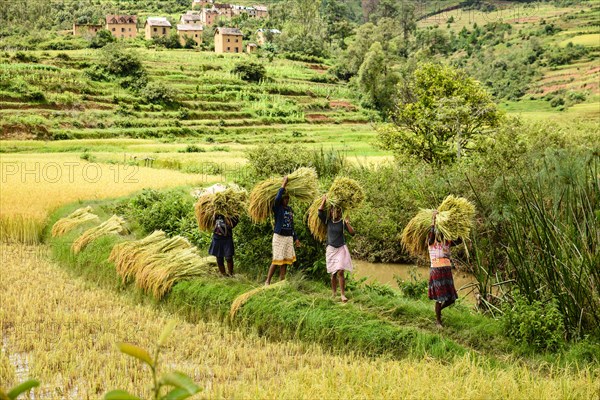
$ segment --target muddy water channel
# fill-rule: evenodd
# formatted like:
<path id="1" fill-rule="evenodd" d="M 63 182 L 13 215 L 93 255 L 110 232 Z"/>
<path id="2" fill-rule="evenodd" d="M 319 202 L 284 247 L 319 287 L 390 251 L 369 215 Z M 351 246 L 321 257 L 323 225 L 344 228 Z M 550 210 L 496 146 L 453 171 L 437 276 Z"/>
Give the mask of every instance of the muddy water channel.
<path id="1" fill-rule="evenodd" d="M 355 276 L 359 279 L 364 277 L 368 278 L 366 282 L 376 282 L 389 285 L 394 288 L 399 288 L 395 276 L 407 281 L 411 281 L 411 271 L 415 274 L 418 280 L 429 280 L 429 269 L 425 267 L 416 267 L 415 265 L 407 264 L 371 263 L 365 261 L 357 260 L 353 260 Z M 458 293 L 461 298 L 466 296 L 469 302 L 474 302 L 475 298 L 471 287 L 465 287 L 476 281 L 475 277 L 469 273 L 458 271 L 454 268 L 453 273 L 454 282 Z"/>

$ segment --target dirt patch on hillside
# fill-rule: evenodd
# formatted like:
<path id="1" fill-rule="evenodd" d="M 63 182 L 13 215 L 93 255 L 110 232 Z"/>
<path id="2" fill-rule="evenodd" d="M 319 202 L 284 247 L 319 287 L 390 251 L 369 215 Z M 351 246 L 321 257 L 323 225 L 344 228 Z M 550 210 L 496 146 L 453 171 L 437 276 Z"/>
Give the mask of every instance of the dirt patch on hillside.
<path id="1" fill-rule="evenodd" d="M 344 101 L 331 101 L 328 105 L 332 108 L 344 108 L 348 110 L 356 110 L 356 107 L 352 104 L 350 102 Z"/>
<path id="2" fill-rule="evenodd" d="M 308 64 L 307 67 L 320 73 L 325 73 L 328 69 L 329 67 L 326 66 L 321 64 Z"/>
<path id="3" fill-rule="evenodd" d="M 306 114 L 306 119 L 310 122 L 327 122 L 331 120 L 330 118 L 323 114 Z"/>

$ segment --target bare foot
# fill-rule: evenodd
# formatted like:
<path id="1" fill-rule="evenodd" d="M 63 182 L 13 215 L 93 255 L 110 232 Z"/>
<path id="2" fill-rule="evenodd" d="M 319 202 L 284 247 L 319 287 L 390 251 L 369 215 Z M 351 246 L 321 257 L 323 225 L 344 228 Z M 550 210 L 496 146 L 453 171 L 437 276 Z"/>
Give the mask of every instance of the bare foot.
<path id="1" fill-rule="evenodd" d="M 268 286 L 270 285 L 270 282 L 269 281 L 265 281 L 265 284 L 263 285 Z"/>
<path id="2" fill-rule="evenodd" d="M 347 296 L 342 295 L 341 297 L 341 301 L 344 303 L 345 303 L 349 300 L 345 297 Z"/>
<path id="3" fill-rule="evenodd" d="M 442 325 L 441 321 L 437 321 L 436 324 L 437 328 L 443 328 L 443 323 Z"/>

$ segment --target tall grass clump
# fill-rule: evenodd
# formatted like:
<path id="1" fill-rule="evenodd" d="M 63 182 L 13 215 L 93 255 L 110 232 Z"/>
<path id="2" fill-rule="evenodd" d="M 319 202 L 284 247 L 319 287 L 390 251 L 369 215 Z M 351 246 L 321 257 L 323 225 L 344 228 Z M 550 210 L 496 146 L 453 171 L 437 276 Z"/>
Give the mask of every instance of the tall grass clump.
<path id="1" fill-rule="evenodd" d="M 46 222 L 45 219 L 16 214 L 17 215 L 0 216 L 0 243 L 12 243 L 35 244 L 41 243 L 43 234 L 43 230 Z"/>
<path id="2" fill-rule="evenodd" d="M 134 280 L 137 287 L 161 300 L 171 289 L 174 284 L 178 281 L 208 274 L 216 265 L 212 257 L 202 257 L 198 255 L 197 248 L 184 238 L 180 236 L 168 238 L 163 231 L 155 231 L 150 235 L 140 240 L 120 243 L 114 246 L 108 260 L 115 263 L 117 272 L 122 279 L 123 283 Z"/>
<path id="3" fill-rule="evenodd" d="M 282 180 L 278 177 L 274 177 L 258 183 L 253 189 L 250 194 L 248 213 L 255 224 L 265 222 L 271 213 L 275 198 L 278 191 L 281 186 Z M 316 171 L 312 168 L 302 167 L 288 175 L 288 182 L 286 188 L 286 193 L 296 200 L 302 202 L 308 202 L 313 200 L 316 195 L 318 188 L 318 180 Z"/>
<path id="4" fill-rule="evenodd" d="M 546 159 L 541 167 L 528 175 L 519 177 L 516 182 L 507 182 L 504 187 L 514 204 L 507 226 L 507 242 L 506 250 L 509 262 L 509 273 L 514 276 L 521 293 L 529 302 L 554 300 L 562 315 L 566 331 L 570 337 L 579 337 L 590 333 L 600 338 L 600 158 L 597 154 L 585 157 L 564 153 L 560 153 Z"/>
<path id="5" fill-rule="evenodd" d="M 53 238 L 54 237 L 63 235 L 79 225 L 86 222 L 98 219 L 97 215 L 92 213 L 92 209 L 91 205 L 86 207 L 83 207 L 76 210 L 72 213 L 65 217 L 60 219 L 53 225 L 51 233 Z"/>

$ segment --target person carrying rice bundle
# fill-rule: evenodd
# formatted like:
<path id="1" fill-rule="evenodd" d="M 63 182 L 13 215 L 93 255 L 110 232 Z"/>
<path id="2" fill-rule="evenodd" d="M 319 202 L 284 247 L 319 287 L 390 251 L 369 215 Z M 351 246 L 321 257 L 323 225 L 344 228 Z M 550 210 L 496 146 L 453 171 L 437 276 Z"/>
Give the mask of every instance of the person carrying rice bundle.
<path id="1" fill-rule="evenodd" d="M 233 276 L 234 272 L 234 266 L 233 257 L 234 255 L 233 230 L 240 220 L 236 217 L 233 217 L 227 220 L 223 215 L 219 214 L 215 216 L 215 224 L 212 239 L 208 253 L 216 257 L 219 272 L 224 276 Z M 225 269 L 225 261 L 227 261 L 227 272 Z"/>
<path id="2" fill-rule="evenodd" d="M 441 311 L 455 302 L 458 297 L 454 284 L 452 272 L 453 263 L 451 256 L 450 247 L 463 243 L 460 237 L 454 241 L 446 240 L 442 234 L 435 229 L 436 218 L 439 211 L 433 210 L 432 224 L 428 236 L 428 248 L 431 265 L 428 289 L 428 298 L 435 301 L 435 307 L 436 323 L 438 327 L 442 327 Z"/>
<path id="3" fill-rule="evenodd" d="M 286 275 L 287 265 L 292 265 L 296 260 L 296 256 L 294 248 L 294 244 L 300 248 L 300 242 L 294 230 L 294 214 L 292 209 L 289 205 L 289 194 L 285 192 L 288 179 L 287 175 L 283 180 L 282 184 L 278 191 L 273 204 L 272 211 L 274 215 L 274 232 L 272 242 L 272 247 L 273 255 L 272 262 L 269 268 L 267 278 L 265 284 L 270 285 L 272 277 L 277 267 L 279 267 L 280 274 L 280 280 L 284 280 Z"/>
<path id="4" fill-rule="evenodd" d="M 344 220 L 342 214 L 342 210 L 338 207 L 331 207 L 329 214 L 325 209 L 328 196 L 324 195 L 320 206 L 318 210 L 318 217 L 327 228 L 326 266 L 328 272 L 331 276 L 331 285 L 333 297 L 337 297 L 338 280 L 341 293 L 341 301 L 345 303 L 349 300 L 345 295 L 345 271 L 352 272 L 353 268 L 350 253 L 345 241 L 344 231 L 347 231 L 350 235 L 354 235 L 354 230 L 350 224 L 348 217 Z"/>

